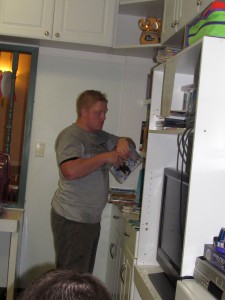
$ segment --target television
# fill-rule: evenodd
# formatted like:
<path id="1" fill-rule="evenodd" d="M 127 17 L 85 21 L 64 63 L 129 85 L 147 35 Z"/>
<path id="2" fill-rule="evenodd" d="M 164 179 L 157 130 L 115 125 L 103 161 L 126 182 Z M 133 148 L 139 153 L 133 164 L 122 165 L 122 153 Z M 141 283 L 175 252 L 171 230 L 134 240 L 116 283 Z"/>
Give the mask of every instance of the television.
<path id="1" fill-rule="evenodd" d="M 163 186 L 162 195 L 161 210 L 158 239 L 157 252 L 156 258 L 163 271 L 162 273 L 148 274 L 151 280 L 161 296 L 162 300 L 171 300 L 175 298 L 176 281 L 180 278 L 182 256 L 185 225 L 189 183 L 189 176 L 182 172 L 172 168 L 165 168 L 164 171 Z"/>

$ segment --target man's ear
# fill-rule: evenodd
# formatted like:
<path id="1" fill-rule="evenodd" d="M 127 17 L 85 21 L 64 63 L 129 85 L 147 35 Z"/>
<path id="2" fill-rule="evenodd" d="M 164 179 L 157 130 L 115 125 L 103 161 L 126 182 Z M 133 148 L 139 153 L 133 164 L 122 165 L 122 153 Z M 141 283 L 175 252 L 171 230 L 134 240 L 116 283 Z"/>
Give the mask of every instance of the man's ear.
<path id="1" fill-rule="evenodd" d="M 81 111 L 81 115 L 82 117 L 86 117 L 87 115 L 87 109 L 86 108 L 82 108 Z"/>

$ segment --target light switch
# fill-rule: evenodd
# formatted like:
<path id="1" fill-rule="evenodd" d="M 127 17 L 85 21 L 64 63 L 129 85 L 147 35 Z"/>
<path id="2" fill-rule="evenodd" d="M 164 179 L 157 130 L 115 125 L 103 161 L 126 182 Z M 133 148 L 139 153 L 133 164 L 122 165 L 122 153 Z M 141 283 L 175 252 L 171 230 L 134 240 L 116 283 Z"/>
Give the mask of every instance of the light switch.
<path id="1" fill-rule="evenodd" d="M 43 143 L 37 142 L 36 145 L 35 152 L 35 156 L 38 157 L 44 157 L 45 144 Z"/>

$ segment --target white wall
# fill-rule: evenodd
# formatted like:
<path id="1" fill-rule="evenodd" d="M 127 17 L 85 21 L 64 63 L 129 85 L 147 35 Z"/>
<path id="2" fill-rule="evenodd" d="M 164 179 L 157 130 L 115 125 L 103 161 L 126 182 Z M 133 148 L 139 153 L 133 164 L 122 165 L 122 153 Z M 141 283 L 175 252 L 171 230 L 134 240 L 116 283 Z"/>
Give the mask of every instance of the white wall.
<path id="1" fill-rule="evenodd" d="M 44 271 L 54 266 L 54 253 L 52 237 L 50 226 L 50 207 L 53 194 L 57 187 L 58 177 L 58 172 L 55 158 L 54 145 L 57 134 L 65 127 L 76 120 L 75 107 L 75 99 L 80 92 L 87 89 L 96 89 L 105 92 L 108 96 L 109 101 L 107 118 L 104 129 L 115 134 L 132 137 L 139 147 L 141 123 L 146 118 L 146 108 L 142 102 L 145 97 L 147 75 L 153 63 L 151 60 L 136 58 L 107 55 L 46 48 L 40 48 L 37 75 L 35 99 L 28 173 L 25 210 L 25 217 L 22 244 L 22 253 L 20 262 L 21 286 L 25 286 L 27 282 Z M 110 206 L 106 206 L 103 216 L 102 232 L 96 261 L 95 274 L 104 281 L 107 255 L 107 247 L 109 228 Z M 37 141 L 45 144 L 45 157 L 35 157 L 35 147 Z M 122 187 L 136 188 L 137 183 L 138 169 Z M 112 177 L 110 186 L 119 186 Z"/>

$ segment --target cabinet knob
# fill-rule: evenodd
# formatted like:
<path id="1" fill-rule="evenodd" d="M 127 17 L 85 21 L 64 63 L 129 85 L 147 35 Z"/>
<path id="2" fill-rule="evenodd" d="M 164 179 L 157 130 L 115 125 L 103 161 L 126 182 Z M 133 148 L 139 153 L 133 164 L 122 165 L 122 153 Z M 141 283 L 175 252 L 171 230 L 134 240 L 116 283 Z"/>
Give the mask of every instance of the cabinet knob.
<path id="1" fill-rule="evenodd" d="M 44 35 L 45 33 L 45 36 L 49 36 L 49 31 L 45 31 Z"/>
<path id="2" fill-rule="evenodd" d="M 202 5 L 202 1 L 200 0 L 197 1 L 197 6 L 201 6 Z"/>
<path id="3" fill-rule="evenodd" d="M 55 33 L 55 37 L 58 37 L 56 38 L 60 37 L 60 34 L 59 33 Z"/>
<path id="4" fill-rule="evenodd" d="M 129 237 L 131 236 L 129 234 L 125 232 L 124 235 L 124 236 Z"/>
<path id="5" fill-rule="evenodd" d="M 120 219 L 120 217 L 116 215 L 114 215 L 113 218 L 116 219 Z"/>

